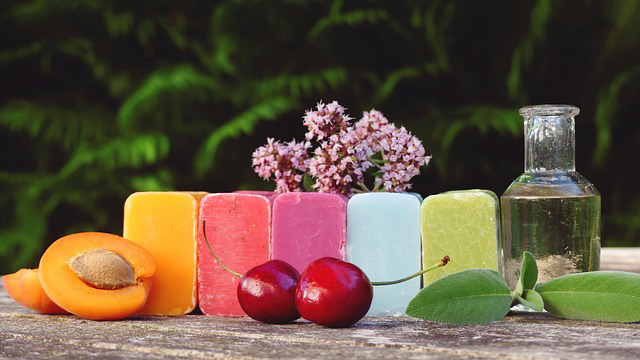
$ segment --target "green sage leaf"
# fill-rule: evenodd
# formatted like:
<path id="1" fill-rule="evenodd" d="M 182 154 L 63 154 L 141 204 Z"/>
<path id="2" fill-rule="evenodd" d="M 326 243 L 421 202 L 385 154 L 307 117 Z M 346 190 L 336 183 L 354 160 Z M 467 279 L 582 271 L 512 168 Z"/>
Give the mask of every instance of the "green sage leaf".
<path id="1" fill-rule="evenodd" d="M 481 324 L 503 319 L 510 309 L 512 300 L 510 291 L 506 283 L 500 274 L 493 270 L 485 269 L 471 269 L 447 275 L 433 282 L 420 291 L 416 297 L 410 302 L 406 310 L 408 315 L 427 320 L 459 324 Z"/>
<path id="2" fill-rule="evenodd" d="M 537 281 L 538 275 L 538 270 L 537 265 L 535 259 L 531 253 L 526 250 L 523 254 L 523 258 L 521 268 L 520 276 L 516 285 L 515 291 L 518 296 L 522 296 L 525 290 L 532 289 L 535 287 Z"/>
<path id="3" fill-rule="evenodd" d="M 536 290 L 526 289 L 521 297 L 520 294 L 517 298 L 521 304 L 530 308 L 536 311 L 542 311 L 544 308 L 544 302 L 540 294 L 535 291 Z"/>
<path id="4" fill-rule="evenodd" d="M 306 173 L 303 177 L 303 189 L 308 192 L 312 192 L 316 190 L 313 188 L 314 182 L 312 178 L 307 174 Z"/>
<path id="5" fill-rule="evenodd" d="M 536 290 L 542 297 L 544 301 L 544 308 L 550 313 L 561 318 L 580 320 L 589 320 L 611 322 L 635 322 L 640 321 L 640 274 L 624 272 L 599 271 L 566 275 L 536 286 Z"/>

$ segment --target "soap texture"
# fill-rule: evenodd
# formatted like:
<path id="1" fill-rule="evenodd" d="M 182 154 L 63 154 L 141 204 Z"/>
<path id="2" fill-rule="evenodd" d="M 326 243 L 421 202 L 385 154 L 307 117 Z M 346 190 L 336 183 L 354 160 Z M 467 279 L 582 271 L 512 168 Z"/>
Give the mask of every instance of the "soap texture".
<path id="1" fill-rule="evenodd" d="M 423 202 L 421 211 L 423 246 L 423 260 L 424 266 L 429 266 L 438 262 L 443 256 L 448 255 L 451 259 L 448 265 L 424 274 L 424 286 L 445 275 L 467 269 L 480 268 L 499 270 L 500 233 L 498 200 L 495 194 L 487 190 L 466 190 L 464 191 L 455 191 L 429 196 Z"/>
<path id="2" fill-rule="evenodd" d="M 149 297 L 141 313 L 145 315 L 181 315 L 190 313 L 197 306 L 197 254 L 196 256 L 198 225 L 198 200 L 206 194 L 202 192 L 139 192 L 129 196 L 125 203 L 123 237 L 139 244 L 151 253 L 156 261 L 157 267 Z"/>
<path id="3" fill-rule="evenodd" d="M 200 221 L 206 221 L 206 229 L 207 237 L 212 248 L 218 258 L 231 269 L 242 274 L 246 273 L 250 268 L 270 260 L 270 243 L 271 203 L 267 197 L 261 195 L 242 193 L 217 193 L 208 195 L 202 200 L 200 210 Z M 240 279 L 224 270 L 209 252 L 201 230 L 198 243 L 199 257 L 199 269 L 198 273 L 199 287 L 199 307 L 205 315 L 225 316 L 245 316 L 237 300 L 237 287 Z"/>
<path id="4" fill-rule="evenodd" d="M 362 269 L 372 281 L 387 281 L 399 279 L 420 271 L 421 267 L 420 202 L 419 198 L 413 194 L 403 193 L 364 193 L 355 195 L 349 200 L 347 208 L 347 236 L 346 259 Z M 403 315 L 409 302 L 419 292 L 421 284 L 420 276 L 403 283 L 384 286 L 375 286 L 373 301 L 368 316 L 384 315 Z"/>
<path id="5" fill-rule="evenodd" d="M 296 268 L 300 273 L 313 261 L 322 257 L 333 257 L 344 261 L 345 251 L 346 229 L 346 213 L 347 201 L 345 197 L 333 194 L 321 193 L 290 192 L 281 194 L 275 198 L 273 206 L 272 236 L 272 257 L 287 262 Z"/>
<path id="6" fill-rule="evenodd" d="M 272 191 L 248 190 L 237 190 L 239 191 L 234 191 L 234 193 L 243 194 L 256 195 L 260 195 L 264 196 L 270 200 L 271 202 L 280 194 Z"/>

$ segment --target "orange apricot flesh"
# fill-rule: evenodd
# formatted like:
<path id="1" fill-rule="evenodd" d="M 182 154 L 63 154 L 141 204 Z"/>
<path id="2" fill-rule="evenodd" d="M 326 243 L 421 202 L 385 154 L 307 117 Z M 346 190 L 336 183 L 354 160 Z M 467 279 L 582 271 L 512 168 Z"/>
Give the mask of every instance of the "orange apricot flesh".
<path id="1" fill-rule="evenodd" d="M 16 302 L 25 307 L 43 314 L 67 314 L 68 312 L 56 305 L 46 294 L 41 286 L 38 269 L 22 269 L 15 273 L 3 276 L 2 281 L 4 287 L 7 292 Z"/>
<path id="2" fill-rule="evenodd" d="M 59 239 L 50 246 L 41 258 L 40 265 L 40 280 L 46 294 L 58 305 L 69 312 L 78 316 L 92 320 L 116 320 L 123 319 L 135 314 L 142 309 L 146 302 L 152 285 L 152 278 L 156 269 L 155 261 L 150 253 L 135 243 L 113 234 L 93 232 L 86 232 L 66 236 Z M 88 254 L 95 254 L 97 250 L 105 250 L 122 258 L 124 262 L 133 272 L 134 282 L 115 286 L 105 287 L 93 285 L 91 273 L 82 279 L 80 275 L 82 270 L 78 270 L 77 260 Z M 94 261 L 85 262 L 90 267 L 92 263 L 100 268 L 93 269 L 95 274 L 106 273 L 118 273 L 118 269 L 105 268 L 110 262 Z"/>

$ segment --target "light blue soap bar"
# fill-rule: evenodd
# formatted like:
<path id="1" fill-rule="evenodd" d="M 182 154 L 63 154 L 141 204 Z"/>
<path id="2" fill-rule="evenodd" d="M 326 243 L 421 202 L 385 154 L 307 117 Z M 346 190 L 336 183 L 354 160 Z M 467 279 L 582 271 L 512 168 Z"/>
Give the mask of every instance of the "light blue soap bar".
<path id="1" fill-rule="evenodd" d="M 423 198 L 419 193 L 413 192 L 406 192 L 404 193 L 409 194 L 415 196 L 420 202 L 421 203 L 422 203 L 424 199 Z"/>
<path id="2" fill-rule="evenodd" d="M 386 281 L 399 279 L 420 271 L 421 267 L 420 203 L 414 194 L 400 193 L 363 193 L 353 196 L 349 201 L 347 207 L 347 229 L 346 260 L 361 268 L 367 275 L 371 281 Z M 400 284 L 374 287 L 374 299 L 368 315 L 403 315 L 410 300 L 419 292 L 421 284 L 420 276 Z"/>

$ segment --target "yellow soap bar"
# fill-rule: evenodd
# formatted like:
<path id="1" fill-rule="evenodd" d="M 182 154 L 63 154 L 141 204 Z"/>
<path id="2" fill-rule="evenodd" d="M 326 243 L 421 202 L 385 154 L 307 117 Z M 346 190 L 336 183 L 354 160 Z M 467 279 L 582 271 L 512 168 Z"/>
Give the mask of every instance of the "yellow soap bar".
<path id="1" fill-rule="evenodd" d="M 140 192 L 130 195 L 125 204 L 124 215 L 124 237 L 143 246 L 154 256 L 157 266 L 150 295 L 141 313 L 145 315 L 181 315 L 190 313 L 197 306 L 197 247 L 199 200 L 207 194 L 203 192 Z"/>
<path id="2" fill-rule="evenodd" d="M 479 268 L 492 269 L 498 271 L 501 252 L 498 197 L 489 190 L 466 190 L 447 192 L 427 197 L 422 203 L 421 216 L 423 259 L 424 267 L 430 266 L 438 262 L 443 256 L 448 255 L 451 259 L 448 265 L 423 274 L 424 286 L 445 275 L 468 269 Z"/>

